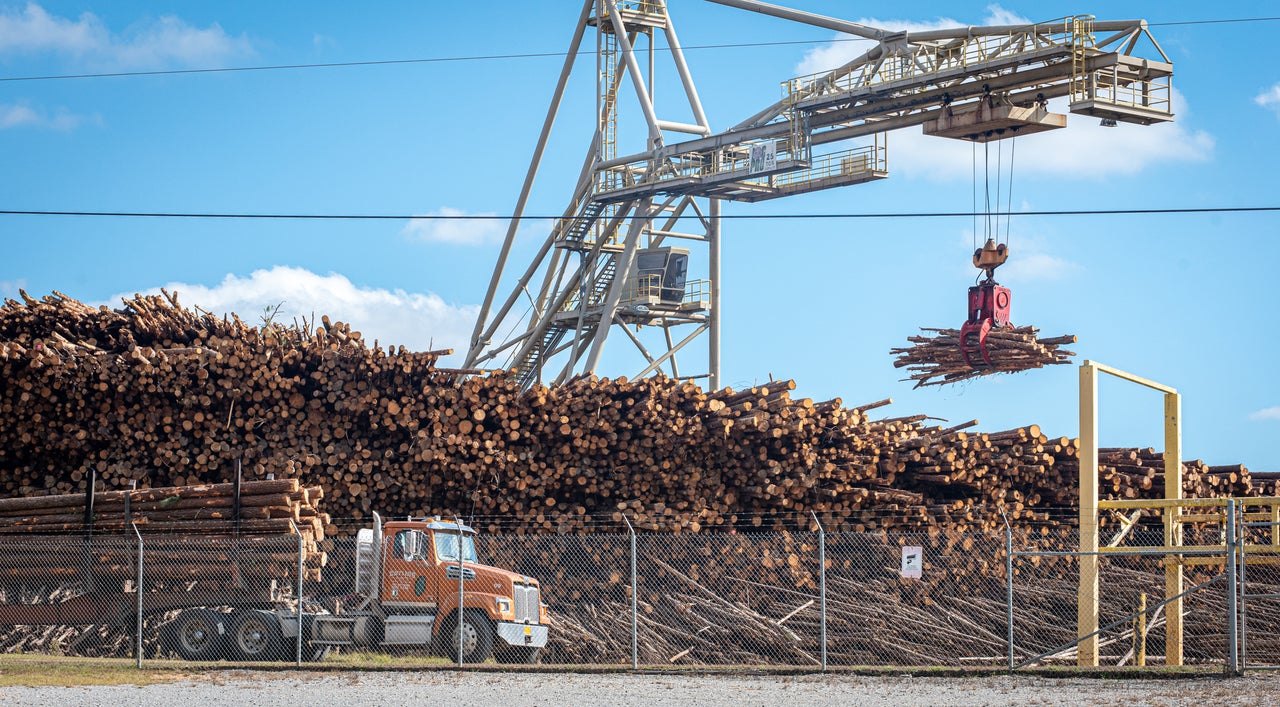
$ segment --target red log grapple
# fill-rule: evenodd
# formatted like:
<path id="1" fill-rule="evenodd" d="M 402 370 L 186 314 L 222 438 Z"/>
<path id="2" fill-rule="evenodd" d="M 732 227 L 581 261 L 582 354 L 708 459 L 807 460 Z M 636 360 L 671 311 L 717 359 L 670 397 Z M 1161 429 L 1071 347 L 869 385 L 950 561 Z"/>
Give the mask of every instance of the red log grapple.
<path id="1" fill-rule="evenodd" d="M 986 343 L 990 329 L 1009 326 L 1011 293 L 1009 289 L 998 284 L 994 279 L 994 271 L 1008 259 L 1007 244 L 997 244 L 993 239 L 988 239 L 982 248 L 975 250 L 973 257 L 973 265 L 986 273 L 985 279 L 968 290 L 967 320 L 960 330 L 960 349 L 965 362 L 972 368 L 985 368 L 993 365 Z"/>
<path id="2" fill-rule="evenodd" d="M 966 363 L 973 368 L 981 368 L 993 365 L 986 344 L 987 336 L 991 329 L 1009 326 L 1011 294 L 1009 289 L 1000 285 L 992 280 L 987 280 L 968 289 L 968 317 L 960 331 L 960 341 L 961 351 Z"/>

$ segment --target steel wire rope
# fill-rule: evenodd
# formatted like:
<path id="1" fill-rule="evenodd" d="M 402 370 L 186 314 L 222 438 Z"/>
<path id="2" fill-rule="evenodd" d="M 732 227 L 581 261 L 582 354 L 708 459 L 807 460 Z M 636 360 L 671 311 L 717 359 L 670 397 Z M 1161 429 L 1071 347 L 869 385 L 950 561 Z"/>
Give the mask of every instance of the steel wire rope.
<path id="1" fill-rule="evenodd" d="M 978 222 L 977 171 L 977 141 L 972 143 L 971 157 L 972 163 L 972 209 L 973 213 L 972 238 L 972 245 L 975 251 L 978 247 L 978 236 L 977 232 Z"/>
<path id="2" fill-rule="evenodd" d="M 1009 165 L 1010 167 L 1008 176 L 1009 182 L 1007 192 L 1005 244 L 1007 248 L 1011 242 L 1012 200 L 1014 177 L 1014 170 L 1016 163 L 1016 141 L 1017 137 L 1015 134 L 1010 140 L 1011 153 Z"/>
<path id="3" fill-rule="evenodd" d="M 1001 207 L 1001 203 L 1003 162 L 1003 140 L 997 140 L 997 147 L 996 172 L 996 207 L 997 215 L 994 220 L 994 239 L 998 244 L 1000 241 L 1000 235 L 1001 217 L 999 214 Z"/>

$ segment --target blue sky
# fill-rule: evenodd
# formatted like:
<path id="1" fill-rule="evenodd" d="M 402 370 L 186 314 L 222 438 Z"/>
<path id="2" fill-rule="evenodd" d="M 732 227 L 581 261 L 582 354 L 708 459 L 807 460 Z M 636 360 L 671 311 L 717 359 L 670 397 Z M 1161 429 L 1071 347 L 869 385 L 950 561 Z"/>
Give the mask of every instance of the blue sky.
<path id="1" fill-rule="evenodd" d="M 554 56 L 355 67 L 132 77 L 0 82 L 0 209 L 283 213 L 506 214 L 512 209 L 562 59 Z M 1280 347 L 1278 213 L 1158 216 L 1019 217 L 1010 229 L 1013 256 L 1000 277 L 1014 292 L 1013 320 L 1050 334 L 1077 333 L 1079 354 L 1177 387 L 1184 394 L 1185 456 L 1280 470 L 1280 385 L 1271 359 Z M 386 343 L 464 349 L 506 226 L 492 222 L 151 220 L 0 215 L 0 294 L 62 292 L 95 304 L 163 286 L 178 289 L 184 302 L 253 319 L 264 307 L 284 302 L 285 317 L 328 312 Z M 887 351 L 922 326 L 958 326 L 963 318 L 974 227 L 969 219 L 732 221 L 725 225 L 723 382 L 736 388 L 775 377 L 796 378 L 800 395 L 857 404 L 893 396 L 892 415 L 924 413 L 993 430 L 1034 422 L 1052 435 L 1077 435 L 1077 368 L 1066 366 L 923 391 L 902 383 Z M 0 2 L 0 77 L 564 52 L 579 3 L 309 2 Z M 1152 31 L 1175 63 L 1176 123 L 1108 129 L 1074 115 L 1069 129 L 1018 141 L 1013 199 L 1015 211 L 1280 205 L 1273 178 L 1280 145 L 1280 68 L 1266 55 L 1280 21 L 1155 26 Z M 833 33 L 696 0 L 672 0 L 669 4 L 713 129 L 724 129 L 778 99 L 780 81 L 827 66 L 848 49 Z M 889 136 L 889 180 L 758 204 L 726 204 L 726 214 L 967 211 L 972 205 L 971 147 L 907 130 Z M 1154 24 L 1273 16 L 1273 2 L 1107 2 L 1105 8 L 1054 2 L 919 2 L 903 5 L 792 0 L 791 7 L 884 26 L 980 25 L 1092 12 L 1100 19 L 1146 19 Z M 593 61 L 576 72 L 528 212 L 551 215 L 564 209 L 593 123 Z M 1103 445 L 1161 446 L 1160 396 L 1107 380 L 1103 385 Z M 524 227 L 513 259 L 521 269 L 545 234 Z M 659 76 L 659 98 L 679 90 L 670 73 Z M 702 45 L 783 42 L 800 44 L 698 49 Z M 623 132 L 635 136 L 640 117 L 624 114 Z M 634 373 L 616 356 L 606 374 Z"/>

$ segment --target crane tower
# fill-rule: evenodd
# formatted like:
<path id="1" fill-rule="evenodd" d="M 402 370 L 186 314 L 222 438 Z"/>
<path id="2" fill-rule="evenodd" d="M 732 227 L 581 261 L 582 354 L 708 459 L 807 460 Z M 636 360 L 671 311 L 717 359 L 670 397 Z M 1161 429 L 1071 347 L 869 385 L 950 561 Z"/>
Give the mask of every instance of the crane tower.
<path id="1" fill-rule="evenodd" d="M 867 50 L 839 68 L 782 82 L 782 97 L 724 131 L 711 129 L 665 0 L 585 0 L 469 345 L 465 367 L 512 368 L 521 385 L 563 382 L 577 374 L 598 372 L 607 338 L 623 336 L 644 359 L 636 378 L 660 371 L 677 378 L 707 379 L 709 388 L 720 387 L 721 205 L 724 200 L 754 202 L 887 178 L 887 132 L 918 126 L 928 135 L 983 142 L 1065 127 L 1067 116 L 1048 111 L 1049 100 L 1065 97 L 1071 114 L 1144 125 L 1172 120 L 1171 91 L 1172 64 L 1142 20 L 1102 21 L 1082 15 L 1037 24 L 910 31 L 891 31 L 750 0 L 714 0 L 710 2 L 870 39 Z M 568 204 L 526 269 L 513 277 L 506 273 L 515 237 L 572 71 L 589 32 L 596 39 L 596 125 Z M 659 111 L 653 81 L 658 60 L 672 65 L 683 89 Z M 639 108 L 643 130 L 628 143 L 619 136 L 619 105 Z M 681 367 L 677 355 L 699 337 L 707 337 L 705 366 Z"/>

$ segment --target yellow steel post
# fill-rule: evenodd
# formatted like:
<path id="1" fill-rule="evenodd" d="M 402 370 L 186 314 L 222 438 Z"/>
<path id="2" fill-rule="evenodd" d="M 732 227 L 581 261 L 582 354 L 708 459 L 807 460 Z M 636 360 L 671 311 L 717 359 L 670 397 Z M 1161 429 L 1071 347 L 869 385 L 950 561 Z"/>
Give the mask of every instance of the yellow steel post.
<path id="1" fill-rule="evenodd" d="M 1136 618 L 1136 624 L 1134 637 L 1135 643 L 1135 665 L 1139 667 L 1145 667 L 1146 663 L 1147 619 L 1146 613 L 1147 599 L 1146 593 L 1142 592 L 1139 596 L 1138 614 Z"/>
<path id="2" fill-rule="evenodd" d="M 1164 475 L 1166 500 L 1179 501 L 1182 497 L 1182 446 L 1180 422 L 1181 418 L 1181 402 L 1179 393 L 1169 392 L 1164 395 L 1165 420 Z M 1166 599 L 1170 600 L 1166 609 L 1166 666 L 1179 666 L 1183 665 L 1183 602 L 1181 598 L 1173 599 L 1183 592 L 1183 577 L 1180 555 L 1168 555 L 1166 559 Z M 1164 519 L 1165 543 L 1166 547 L 1181 547 L 1183 543 L 1180 520 L 1181 508 L 1176 506 L 1165 510 Z"/>
<path id="3" fill-rule="evenodd" d="M 1080 509 L 1079 522 L 1080 562 L 1078 592 L 1078 636 L 1093 634 L 1098 628 L 1099 593 L 1098 562 L 1099 537 L 1098 532 L 1098 427 L 1097 410 L 1098 388 L 1098 370 L 1092 362 L 1086 361 L 1080 366 L 1080 469 L 1079 492 Z M 1098 666 L 1098 636 L 1093 635 L 1080 641 L 1078 645 L 1078 666 Z"/>

